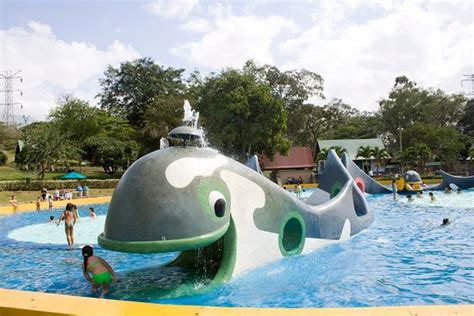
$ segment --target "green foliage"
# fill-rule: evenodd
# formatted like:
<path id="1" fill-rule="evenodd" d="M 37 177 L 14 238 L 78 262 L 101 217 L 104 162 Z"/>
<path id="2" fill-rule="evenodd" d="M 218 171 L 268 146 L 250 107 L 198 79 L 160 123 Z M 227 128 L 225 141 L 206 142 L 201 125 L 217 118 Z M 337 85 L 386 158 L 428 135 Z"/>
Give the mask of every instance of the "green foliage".
<path id="1" fill-rule="evenodd" d="M 368 162 L 372 155 L 373 151 L 373 150 L 370 146 L 366 145 L 368 146 L 360 146 L 358 149 L 358 150 L 356 158 L 360 157 L 363 158 L 364 158 L 365 162 L 364 163 L 364 167 L 368 173 L 369 169 L 369 162 Z"/>
<path id="2" fill-rule="evenodd" d="M 180 96 L 163 96 L 165 97 L 158 96 L 146 107 L 144 115 L 144 125 L 141 131 L 141 143 L 143 148 L 143 152 L 146 153 L 159 149 L 160 139 L 162 137 L 166 137 L 170 130 L 181 125 L 184 112 L 183 109 L 183 98 Z"/>
<path id="3" fill-rule="evenodd" d="M 121 167 L 124 171 L 138 156 L 138 144 L 134 141 L 124 141 L 108 136 L 94 136 L 87 139 L 85 146 L 85 152 L 87 159 L 94 163 L 102 165 L 105 172 L 113 176 Z"/>
<path id="4" fill-rule="evenodd" d="M 399 147 L 399 134 L 401 127 L 403 130 L 403 141 L 405 138 L 405 131 L 417 124 L 422 124 L 441 131 L 454 128 L 463 115 L 463 108 L 466 101 L 463 96 L 457 94 L 449 95 L 440 90 L 429 90 L 417 87 L 416 84 L 404 76 L 396 77 L 395 84 L 390 93 L 388 98 L 380 101 L 380 106 L 379 113 L 387 138 L 392 141 L 389 144 L 393 150 Z M 430 148 L 434 151 L 431 145 Z"/>
<path id="5" fill-rule="evenodd" d="M 234 69 L 227 69 L 218 74 L 212 74 L 200 82 L 193 82 L 193 89 L 198 97 L 197 109 L 200 113 L 202 120 L 202 125 L 206 128 L 207 134 L 211 144 L 227 154 L 243 160 L 254 154 L 263 153 L 272 158 L 276 152 L 286 153 L 289 148 L 289 142 L 284 135 L 286 131 L 286 113 L 282 100 L 271 95 L 270 87 L 266 84 L 258 82 L 253 76 Z"/>
<path id="6" fill-rule="evenodd" d="M 470 99 L 467 103 L 464 109 L 464 112 L 458 124 L 459 129 L 465 134 L 471 137 L 474 137 L 474 99 Z"/>
<path id="7" fill-rule="evenodd" d="M 140 128 L 144 126 L 144 117 L 145 111 L 150 104 L 152 104 L 156 97 L 176 96 L 182 94 L 185 88 L 181 78 L 184 69 L 165 68 L 154 63 L 151 58 L 143 58 L 130 62 L 128 61 L 121 64 L 119 68 L 109 66 L 104 74 L 105 78 L 100 79 L 100 84 L 102 88 L 102 92 L 98 94 L 100 104 L 102 108 L 119 115 L 128 120 L 132 126 Z"/>
<path id="8" fill-rule="evenodd" d="M 16 126 L 8 126 L 1 122 L 0 123 L 0 149 L 4 149 L 9 150 L 15 149 L 16 143 L 16 142 L 21 136 L 21 132 L 18 130 Z"/>
<path id="9" fill-rule="evenodd" d="M 288 137 L 292 140 L 297 140 L 297 132 L 301 129 L 300 120 L 305 115 L 301 115 L 300 109 L 309 98 L 314 97 L 319 97 L 324 98 L 323 91 L 323 78 L 318 74 L 304 69 L 296 70 L 280 71 L 276 66 L 266 65 L 261 66 L 249 59 L 243 67 L 243 73 L 251 76 L 256 79 L 258 83 L 264 84 L 268 86 L 273 97 L 282 100 L 284 107 L 288 114 Z"/>
<path id="10" fill-rule="evenodd" d="M 464 144 L 462 141 L 462 135 L 453 127 L 436 127 L 430 124 L 422 123 L 417 122 L 405 130 L 403 131 L 404 147 L 410 147 L 415 146 L 416 143 L 421 143 L 426 144 L 434 156 L 433 158 L 439 161 L 454 161 L 458 159 L 458 153 L 464 148 Z"/>
<path id="11" fill-rule="evenodd" d="M 36 171 L 40 179 L 44 178 L 45 171 L 60 160 L 77 159 L 80 153 L 79 149 L 72 144 L 69 140 L 63 138 L 52 123 L 41 122 L 37 122 L 24 127 L 22 130 L 25 146 L 21 154 L 20 160 L 22 164 L 28 166 L 28 168 Z"/>
<path id="12" fill-rule="evenodd" d="M 390 156 L 388 152 L 385 148 L 380 148 L 377 146 L 375 146 L 371 151 L 371 156 L 373 156 L 375 158 L 377 167 L 377 170 L 380 170 L 382 166 L 383 164 L 384 166 L 385 161 L 390 158 Z"/>
<path id="13" fill-rule="evenodd" d="M 0 151 L 0 166 L 5 166 L 8 160 L 8 156 L 2 151 Z"/>
<path id="14" fill-rule="evenodd" d="M 54 125 L 57 131 L 63 138 L 67 139 L 77 147 L 81 147 L 81 145 L 87 138 L 97 134 L 100 131 L 101 127 L 97 119 L 97 115 L 100 110 L 91 106 L 86 102 L 69 95 L 60 97 L 58 105 L 50 114 L 50 118 Z"/>

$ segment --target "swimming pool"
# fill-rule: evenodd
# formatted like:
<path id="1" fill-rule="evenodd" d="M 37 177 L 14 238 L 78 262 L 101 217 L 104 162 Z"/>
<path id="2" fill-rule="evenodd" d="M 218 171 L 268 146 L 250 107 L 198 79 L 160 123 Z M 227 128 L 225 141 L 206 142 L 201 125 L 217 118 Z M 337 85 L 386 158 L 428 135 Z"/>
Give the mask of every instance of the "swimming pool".
<path id="1" fill-rule="evenodd" d="M 199 280 L 191 282 L 191 276 L 178 268 L 161 268 L 156 266 L 172 260 L 176 254 L 160 254 L 148 255 L 117 253 L 96 248 L 98 255 L 106 258 L 117 271 L 120 281 L 113 289 L 110 298 L 164 303 L 231 306 L 277 307 L 366 306 L 432 304 L 474 304 L 474 189 L 458 194 L 435 193 L 438 200 L 434 203 L 429 202 L 427 197 L 409 204 L 403 196 L 399 201 L 393 201 L 391 196 L 368 196 L 368 202 L 375 212 L 375 221 L 369 229 L 345 242 L 335 244 L 303 256 L 287 258 L 249 272 L 207 293 L 190 297 L 167 298 L 163 296 L 171 289 L 181 290 L 188 286 L 199 287 L 203 285 Z M 46 223 L 51 213 L 44 211 L 0 217 L 0 261 L 3 268 L 0 272 L 0 287 L 8 288 L 85 296 L 91 296 L 90 288 L 83 278 L 80 266 L 82 259 L 79 248 L 69 251 L 65 247 L 64 227 Z M 94 221 L 86 217 L 88 206 L 80 207 L 81 218 L 76 230 L 78 244 L 93 243 L 101 229 L 106 212 L 106 205 L 95 205 L 99 218 Z M 449 217 L 453 223 L 443 227 L 439 226 L 444 217 Z M 53 215 L 59 216 L 59 211 L 54 211 Z"/>

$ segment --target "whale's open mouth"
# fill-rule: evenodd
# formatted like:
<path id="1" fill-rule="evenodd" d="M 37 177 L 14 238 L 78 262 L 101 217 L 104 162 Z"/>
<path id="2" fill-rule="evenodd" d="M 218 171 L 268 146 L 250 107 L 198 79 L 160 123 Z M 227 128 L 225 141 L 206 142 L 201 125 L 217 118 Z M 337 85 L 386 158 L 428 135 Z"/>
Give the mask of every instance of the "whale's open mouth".
<path id="1" fill-rule="evenodd" d="M 231 218 L 226 233 L 214 242 L 206 246 L 193 249 L 182 252 L 175 260 L 168 264 L 168 266 L 181 267 L 192 271 L 199 279 L 208 281 L 210 285 L 216 285 L 226 281 L 230 280 L 233 272 L 236 258 L 236 233 L 234 224 Z"/>
<path id="2" fill-rule="evenodd" d="M 101 247 L 105 249 L 130 253 L 152 253 L 181 252 L 174 260 L 164 267 L 177 267 L 186 270 L 196 280 L 207 286 L 197 289 L 193 289 L 193 293 L 198 292 L 208 289 L 212 286 L 230 280 L 233 272 L 236 258 L 236 233 L 234 224 L 231 218 L 228 224 L 211 233 L 195 237 L 175 240 L 141 241 L 120 241 L 108 239 L 102 233 L 98 238 L 98 242 Z M 184 293 L 188 295 L 192 293 Z"/>

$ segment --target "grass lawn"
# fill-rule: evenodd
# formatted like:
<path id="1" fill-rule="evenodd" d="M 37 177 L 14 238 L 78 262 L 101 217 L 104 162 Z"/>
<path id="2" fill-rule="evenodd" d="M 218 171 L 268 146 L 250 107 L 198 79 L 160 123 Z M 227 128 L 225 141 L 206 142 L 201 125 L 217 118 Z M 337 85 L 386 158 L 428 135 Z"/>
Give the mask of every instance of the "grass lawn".
<path id="1" fill-rule="evenodd" d="M 29 177 L 33 180 L 37 180 L 37 174 L 33 172 L 29 171 L 25 171 L 17 169 L 14 162 L 14 151 L 5 151 L 8 157 L 8 160 L 6 166 L 0 166 L 0 181 L 17 180 L 24 180 Z M 96 167 L 87 166 L 83 167 L 75 166 L 72 168 L 77 172 L 81 173 L 91 179 L 107 179 L 120 178 L 121 174 L 118 174 L 113 177 L 103 171 L 103 168 L 95 166 Z M 53 172 L 48 170 L 45 174 L 44 180 L 54 180 L 66 174 L 66 173 L 58 170 Z"/>
<path id="2" fill-rule="evenodd" d="M 20 204 L 24 203 L 28 203 L 35 202 L 40 193 L 39 191 L 0 191 L 0 206 L 9 205 L 8 201 L 10 200 L 12 195 L 14 195 Z M 110 196 L 113 194 L 114 188 L 102 189 L 96 189 L 92 188 L 89 192 L 90 197 Z"/>

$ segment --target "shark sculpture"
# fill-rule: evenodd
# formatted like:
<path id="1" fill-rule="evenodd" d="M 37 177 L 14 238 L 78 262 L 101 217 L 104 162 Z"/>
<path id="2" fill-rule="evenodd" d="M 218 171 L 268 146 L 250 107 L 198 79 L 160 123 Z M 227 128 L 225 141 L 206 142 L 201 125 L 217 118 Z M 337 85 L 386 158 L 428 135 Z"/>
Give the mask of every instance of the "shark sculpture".
<path id="1" fill-rule="evenodd" d="M 110 203 L 103 234 L 97 240 L 104 249 L 135 253 L 181 252 L 179 256 L 168 265 L 207 271 L 212 284 L 217 284 L 228 280 L 242 272 L 281 258 L 296 255 L 322 247 L 332 240 L 346 239 L 369 227 L 373 220 L 373 212 L 368 208 L 365 197 L 333 151 L 329 154 L 320 189 L 316 190 L 306 203 L 246 166 L 210 148 L 182 146 L 162 149 L 141 157 L 123 174 Z"/>
<path id="2" fill-rule="evenodd" d="M 427 190 L 444 190 L 446 187 L 454 185 L 459 188 L 464 190 L 467 189 L 474 188 L 474 176 L 468 176 L 464 177 L 460 176 L 455 176 L 441 170 L 440 169 L 440 173 L 442 176 L 442 183 L 436 186 L 432 187 L 428 187 Z"/>

